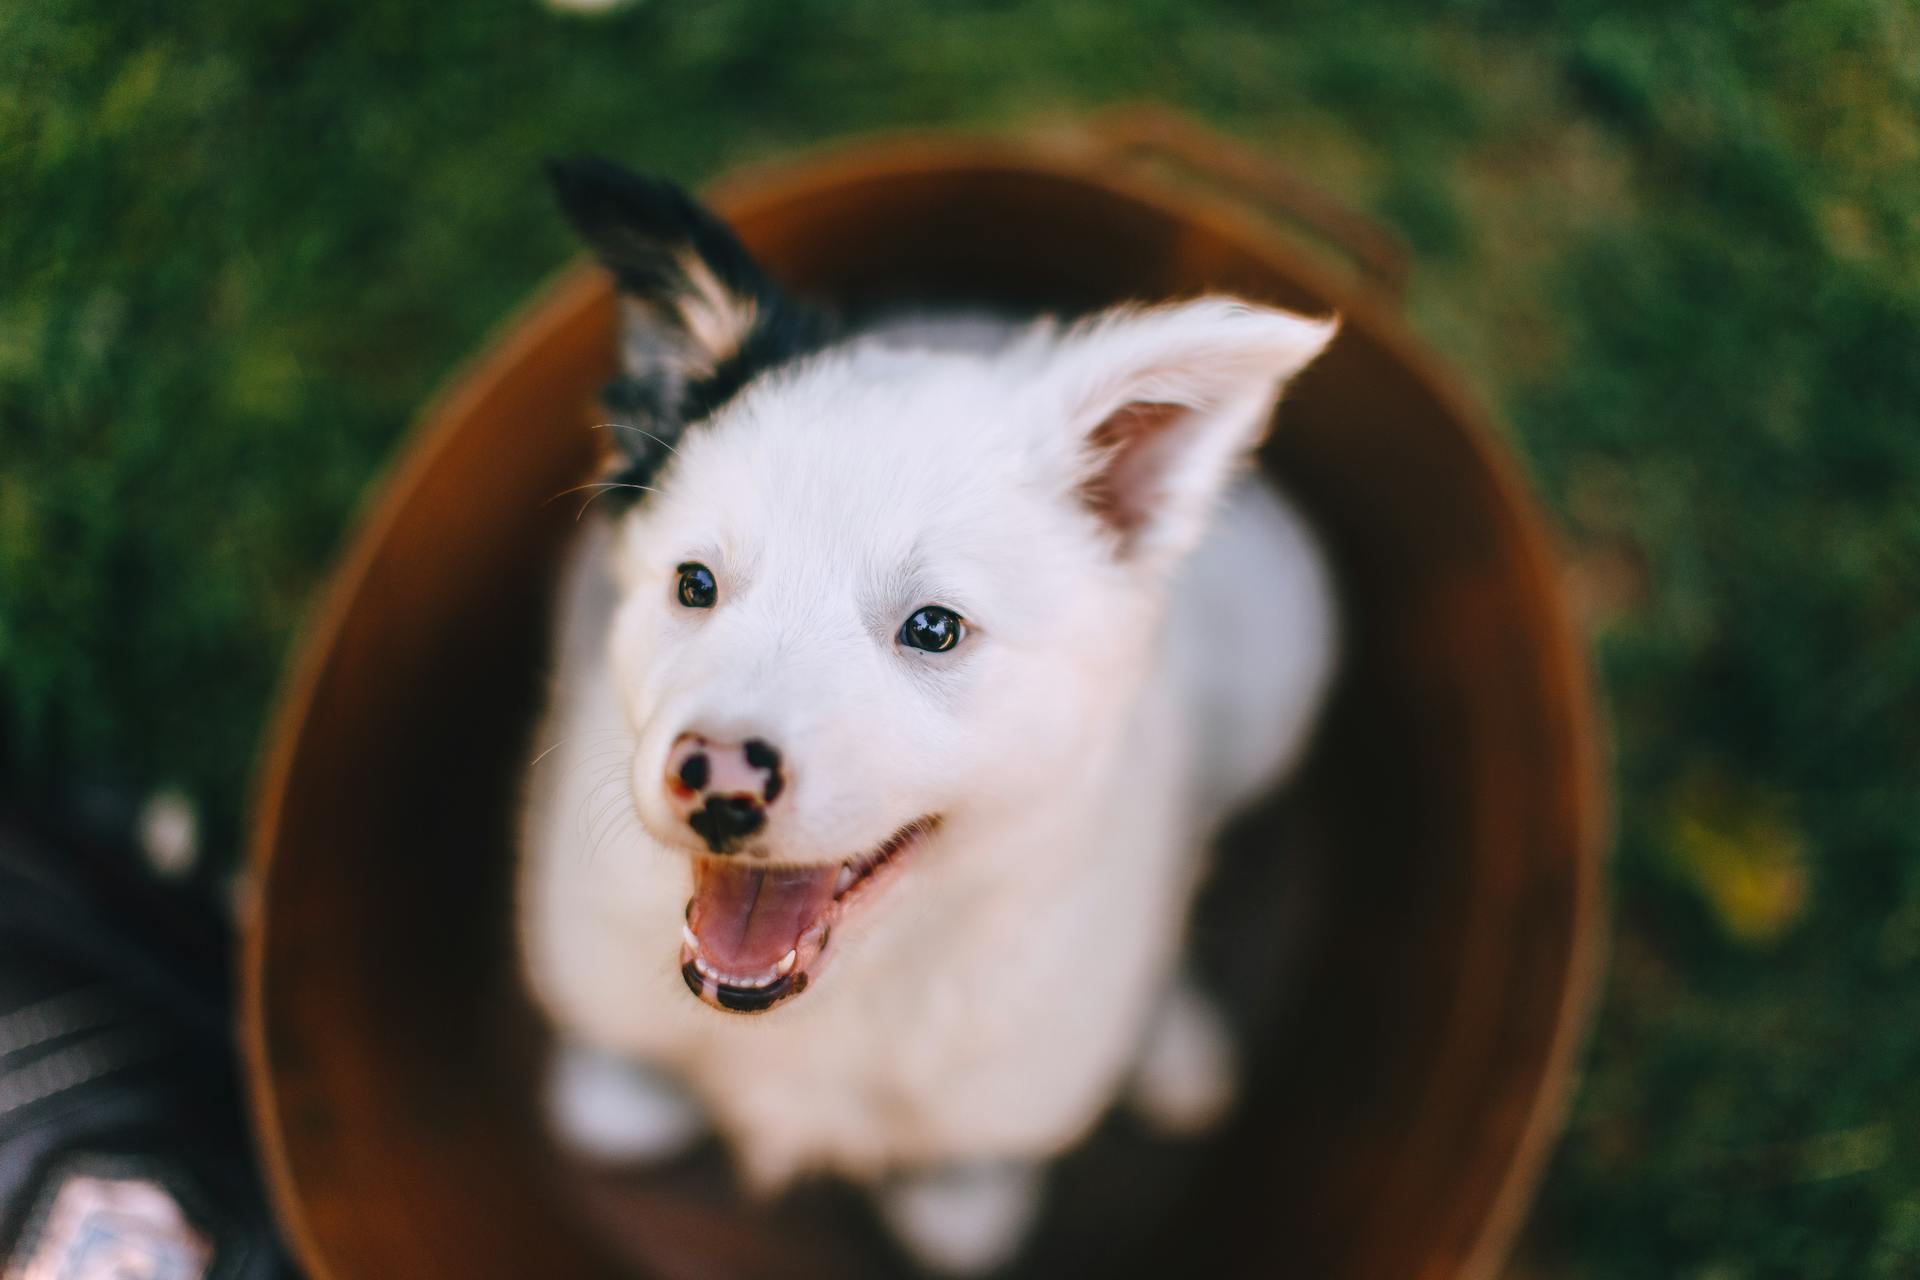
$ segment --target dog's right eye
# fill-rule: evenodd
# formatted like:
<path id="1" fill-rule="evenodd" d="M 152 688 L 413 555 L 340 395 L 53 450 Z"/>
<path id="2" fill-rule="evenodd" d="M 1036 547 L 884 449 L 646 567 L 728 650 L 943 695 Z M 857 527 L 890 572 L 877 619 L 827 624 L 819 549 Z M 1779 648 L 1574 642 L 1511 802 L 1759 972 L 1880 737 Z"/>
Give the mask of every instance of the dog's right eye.
<path id="1" fill-rule="evenodd" d="M 699 609 L 712 609 L 717 597 L 717 584 L 711 571 L 704 565 L 694 562 L 678 565 L 677 596 L 680 604 L 688 608 Z"/>
<path id="2" fill-rule="evenodd" d="M 903 624 L 898 639 L 903 646 L 934 653 L 944 652 L 953 648 L 962 637 L 964 623 L 958 614 L 942 606 L 933 605 L 919 608 Z"/>

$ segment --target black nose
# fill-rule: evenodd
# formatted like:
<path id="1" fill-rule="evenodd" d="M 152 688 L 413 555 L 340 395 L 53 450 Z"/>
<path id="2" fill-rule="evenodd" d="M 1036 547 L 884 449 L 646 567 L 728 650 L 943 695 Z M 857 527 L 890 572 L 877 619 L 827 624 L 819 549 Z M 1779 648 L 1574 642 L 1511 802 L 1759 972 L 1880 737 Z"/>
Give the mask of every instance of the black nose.
<path id="1" fill-rule="evenodd" d="M 702 807 L 688 817 L 689 824 L 715 854 L 731 853 L 744 841 L 764 826 L 765 816 L 761 804 L 749 795 L 711 796 Z"/>
<path id="2" fill-rule="evenodd" d="M 766 804 L 771 804 L 782 791 L 784 783 L 781 768 L 781 760 L 778 751 L 763 740 L 758 738 L 746 741 L 743 749 L 744 757 L 750 767 L 759 771 L 766 777 L 763 789 Z"/>

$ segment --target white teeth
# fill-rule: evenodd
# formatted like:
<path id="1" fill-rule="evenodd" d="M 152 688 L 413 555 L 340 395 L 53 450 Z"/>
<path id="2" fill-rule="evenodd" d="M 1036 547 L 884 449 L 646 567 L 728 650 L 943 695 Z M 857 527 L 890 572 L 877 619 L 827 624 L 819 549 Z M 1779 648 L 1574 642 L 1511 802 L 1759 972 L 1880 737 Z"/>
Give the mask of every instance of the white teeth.
<path id="1" fill-rule="evenodd" d="M 689 926 L 683 924 L 682 931 L 683 941 L 688 948 L 697 956 L 700 951 L 700 942 Z"/>
<path id="2" fill-rule="evenodd" d="M 833 894 L 836 898 L 845 893 L 858 880 L 858 873 L 850 862 L 842 866 Z"/>
<path id="3" fill-rule="evenodd" d="M 736 988 L 756 989 L 767 987 L 790 973 L 797 964 L 797 949 L 792 949 L 773 967 L 756 975 L 747 976 L 725 973 L 712 966 L 699 952 L 698 946 L 689 934 L 686 939 L 693 951 L 693 963 L 700 974 L 718 984 Z"/>

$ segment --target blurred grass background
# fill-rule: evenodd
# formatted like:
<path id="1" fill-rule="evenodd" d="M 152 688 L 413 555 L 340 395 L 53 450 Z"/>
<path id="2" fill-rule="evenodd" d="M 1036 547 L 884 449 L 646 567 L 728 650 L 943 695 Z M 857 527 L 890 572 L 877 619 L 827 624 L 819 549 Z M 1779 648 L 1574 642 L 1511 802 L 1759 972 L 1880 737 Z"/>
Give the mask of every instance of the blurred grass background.
<path id="1" fill-rule="evenodd" d="M 1612 973 L 1574 1115 L 1516 1266 L 1540 1276 L 1920 1276 L 1920 11 L 1908 0 L 1645 4 L 1316 0 L 1284 7 L 1219 0 L 1003 0 L 924 7 L 880 0 L 648 0 L 604 16 L 558 13 L 533 0 L 345 5 L 303 0 L 57 0 L 0 9 L 0 785 L 16 803 L 61 804 L 177 786 L 200 807 L 213 848 L 231 854 L 262 717 L 308 596 L 397 436 L 427 395 L 572 248 L 548 205 L 536 162 L 547 153 L 597 149 L 688 180 L 852 131 L 915 125 L 1022 126 L 1138 98 L 1172 103 L 1267 149 L 1397 228 L 1416 250 L 1414 322 L 1493 401 L 1565 535 L 1611 703 L 1621 788 Z"/>

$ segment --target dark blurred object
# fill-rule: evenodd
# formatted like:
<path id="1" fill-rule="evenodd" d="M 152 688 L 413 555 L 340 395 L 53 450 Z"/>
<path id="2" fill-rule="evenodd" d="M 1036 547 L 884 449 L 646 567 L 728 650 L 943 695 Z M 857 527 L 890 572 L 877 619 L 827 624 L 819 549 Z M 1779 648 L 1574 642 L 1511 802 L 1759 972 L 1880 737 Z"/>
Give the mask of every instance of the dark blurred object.
<path id="1" fill-rule="evenodd" d="M 18 820 L 0 820 L 0 1275 L 7 1280 L 256 1280 L 293 1275 L 273 1232 L 242 1122 L 230 1030 L 226 931 L 202 898 L 141 878 L 129 852 L 26 831 Z"/>

